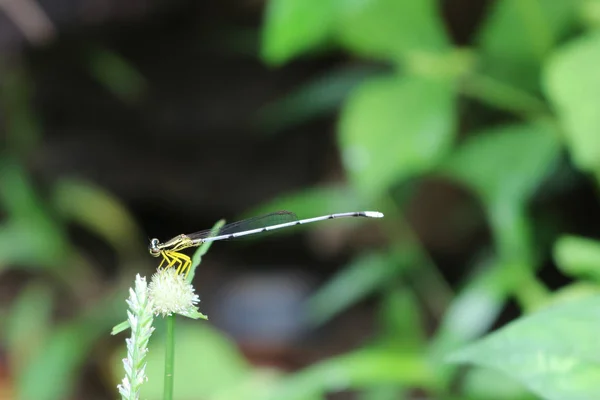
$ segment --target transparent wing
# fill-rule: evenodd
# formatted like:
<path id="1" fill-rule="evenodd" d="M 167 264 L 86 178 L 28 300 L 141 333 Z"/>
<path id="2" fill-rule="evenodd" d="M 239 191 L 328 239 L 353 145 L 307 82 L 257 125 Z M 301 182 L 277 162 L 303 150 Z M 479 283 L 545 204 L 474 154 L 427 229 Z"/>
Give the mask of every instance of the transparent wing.
<path id="1" fill-rule="evenodd" d="M 297 221 L 298 219 L 295 213 L 288 211 L 279 211 L 260 216 L 250 218 L 224 225 L 221 229 L 216 232 L 213 232 L 209 229 L 185 235 L 194 240 L 217 236 L 232 234 L 250 230 L 262 228 L 285 223 Z"/>

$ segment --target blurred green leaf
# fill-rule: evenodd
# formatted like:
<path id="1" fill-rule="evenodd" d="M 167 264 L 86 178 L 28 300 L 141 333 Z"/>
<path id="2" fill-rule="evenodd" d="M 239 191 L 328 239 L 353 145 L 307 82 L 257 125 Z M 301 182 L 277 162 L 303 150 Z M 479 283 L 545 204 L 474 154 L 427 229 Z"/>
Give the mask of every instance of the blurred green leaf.
<path id="1" fill-rule="evenodd" d="M 448 41 L 438 7 L 438 2 L 434 0 L 380 0 L 360 1 L 351 0 L 338 2 L 338 17 L 336 21 L 336 39 L 350 51 L 364 56 L 390 60 L 397 60 L 409 53 L 445 50 L 448 46 Z"/>
<path id="2" fill-rule="evenodd" d="M 510 271 L 506 269 L 497 261 L 491 260 L 468 279 L 466 285 L 450 305 L 431 344 L 431 352 L 434 362 L 438 363 L 451 352 L 481 335 L 491 327 L 500 313 L 510 293 L 512 282 Z M 451 373 L 454 366 L 450 366 L 445 373 Z"/>
<path id="3" fill-rule="evenodd" d="M 140 72 L 131 63 L 121 56 L 114 52 L 103 48 L 97 48 L 89 52 L 89 65 L 91 74 L 111 92 L 123 102 L 130 104 L 140 101 L 147 88 L 147 82 Z"/>
<path id="4" fill-rule="evenodd" d="M 524 204 L 531 196 L 551 170 L 559 155 L 560 145 L 556 133 L 550 126 L 539 124 L 537 125 L 511 125 L 485 130 L 474 135 L 454 152 L 449 158 L 448 162 L 441 168 L 441 172 L 460 180 L 475 191 L 487 205 L 505 202 L 513 204 Z"/>
<path id="5" fill-rule="evenodd" d="M 598 383 L 600 376 L 600 342 L 597 335 L 600 330 L 600 295 L 589 298 L 551 307 L 535 314 L 521 318 L 487 337 L 452 354 L 450 358 L 451 362 L 467 362 L 496 369 L 520 381 L 534 392 L 548 400 L 592 400 L 600 398 L 600 387 Z"/>
<path id="6" fill-rule="evenodd" d="M 0 98 L 5 126 L 6 138 L 6 148 L 12 155 L 21 157 L 26 155 L 38 141 L 41 134 L 41 127 L 37 116 L 32 107 L 32 80 L 25 69 L 21 66 L 8 71 L 2 70 L 3 79 L 1 85 Z"/>
<path id="7" fill-rule="evenodd" d="M 304 52 L 320 45 L 326 40 L 330 33 L 335 16 L 335 0 L 268 0 L 263 31 L 262 58 L 270 64 L 279 65 Z"/>
<path id="8" fill-rule="evenodd" d="M 387 344 L 396 351 L 408 353 L 422 354 L 426 348 L 426 335 L 424 328 L 422 317 L 422 312 L 416 297 L 408 287 L 388 289 L 383 297 L 383 301 L 380 310 L 380 318 L 382 322 L 382 332 L 384 343 Z"/>
<path id="9" fill-rule="evenodd" d="M 92 344 L 90 334 L 82 334 L 78 326 L 73 325 L 55 330 L 49 338 L 43 350 L 43 355 L 39 355 L 34 359 L 32 364 L 18 380 L 19 398 L 27 399 L 54 400 L 67 398 L 75 383 L 77 367 L 83 363 Z"/>
<path id="10" fill-rule="evenodd" d="M 318 325 L 323 323 L 379 288 L 391 278 L 398 273 L 399 266 L 397 260 L 391 255 L 379 253 L 367 253 L 359 256 L 348 265 L 342 269 L 310 298 L 307 305 L 309 321 L 313 324 Z"/>
<path id="11" fill-rule="evenodd" d="M 42 223 L 35 225 L 36 221 L 34 220 L 30 222 L 24 221 L 14 222 L 10 222 L 0 226 L 0 270 L 10 266 L 12 267 L 36 269 L 41 268 L 58 268 L 66 253 L 66 249 L 62 247 L 63 243 L 60 236 L 52 236 L 52 227 Z"/>
<path id="12" fill-rule="evenodd" d="M 380 386 L 387 384 L 397 384 L 418 387 L 433 387 L 433 372 L 421 358 L 392 352 L 387 349 L 363 349 L 315 364 L 283 380 L 277 390 L 269 396 L 263 397 L 257 399 L 284 399 L 288 400 L 305 399 L 315 395 L 339 391 Z"/>
<path id="13" fill-rule="evenodd" d="M 237 350 L 235 344 L 207 324 L 202 324 L 195 322 L 180 321 L 177 325 L 176 333 L 174 398 L 180 399 L 210 398 L 215 395 L 227 391 L 246 380 L 250 372 L 250 368 Z M 164 359 L 164 339 L 159 335 L 154 335 L 150 340 L 146 371 L 149 380 L 142 385 L 141 398 L 150 399 L 162 399 Z M 119 357 L 114 360 L 115 380 L 121 380 L 122 365 Z M 124 346 L 121 352 L 125 354 Z"/>
<path id="14" fill-rule="evenodd" d="M 357 400 L 410 400 L 410 394 L 406 393 L 397 385 L 386 385 L 380 387 L 370 388 L 365 390 L 357 396 Z"/>
<path id="15" fill-rule="evenodd" d="M 14 159 L 5 157 L 0 160 L 0 202 L 4 210 L 9 218 L 17 220 L 42 219 L 48 219 L 47 211 L 31 183 L 28 175 L 23 166 L 17 163 Z"/>
<path id="16" fill-rule="evenodd" d="M 17 296 L 6 319 L 6 342 L 11 366 L 18 374 L 40 350 L 51 330 L 51 320 L 54 303 L 52 292 L 49 287 L 36 282 L 28 285 Z"/>
<path id="17" fill-rule="evenodd" d="M 339 133 L 339 143 L 342 152 L 344 164 L 356 188 L 368 198 L 379 196 L 393 185 L 413 176 L 427 171 L 436 166 L 438 162 L 450 149 L 453 142 L 456 117 L 454 107 L 455 96 L 453 84 L 448 81 L 438 81 L 409 77 L 392 76 L 384 78 L 370 79 L 357 88 L 350 97 L 342 112 Z"/>
<path id="18" fill-rule="evenodd" d="M 511 271 L 514 277 L 514 290 L 520 305 L 528 310 L 535 308 L 547 300 L 548 292 L 543 283 L 537 280 L 534 272 L 535 268 L 536 249 L 532 245 L 531 223 L 526 212 L 527 202 L 552 169 L 558 158 L 560 148 L 556 133 L 552 127 L 544 124 L 512 125 L 487 130 L 473 136 L 453 153 L 441 172 L 461 181 L 473 190 L 482 200 L 485 205 L 492 231 L 495 245 L 500 258 Z"/>
<path id="19" fill-rule="evenodd" d="M 536 91 L 539 87 L 539 75 L 541 62 L 557 42 L 568 30 L 573 25 L 576 14 L 576 0 L 501 0 L 493 3 L 487 18 L 479 34 L 478 43 L 482 53 L 486 73 L 500 80 L 530 91 Z"/>
<path id="20" fill-rule="evenodd" d="M 55 186 L 52 201 L 55 207 L 62 217 L 70 221 L 75 221 L 103 238 L 123 257 L 132 258 L 140 254 L 142 249 L 140 243 L 143 236 L 135 222 L 128 211 L 119 200 L 102 189 L 89 183 L 73 180 L 60 180 Z"/>
<path id="21" fill-rule="evenodd" d="M 577 281 L 560 288 L 552 293 L 552 297 L 547 304 L 560 304 L 575 300 L 586 298 L 598 295 L 600 295 L 600 285 L 586 281 Z"/>
<path id="22" fill-rule="evenodd" d="M 20 266 L 43 267 L 56 267 L 64 261 L 69 249 L 69 245 L 64 234 L 63 228 L 50 217 L 50 213 L 45 204 L 39 199 L 22 167 L 8 159 L 2 159 L 0 163 L 0 202 L 8 217 L 6 222 L 0 226 L 0 269 L 4 266 L 10 264 L 16 264 Z"/>
<path id="23" fill-rule="evenodd" d="M 115 310 L 123 301 L 114 296 L 109 296 L 90 310 L 86 310 L 73 320 L 57 327 L 47 336 L 39 351 L 16 378 L 18 395 L 18 399 L 54 400 L 65 399 L 73 389 L 75 381 L 78 377 L 78 371 L 90 356 L 92 346 L 102 337 L 110 332 L 110 327 L 116 323 L 118 318 Z"/>
<path id="24" fill-rule="evenodd" d="M 277 371 L 271 368 L 267 369 L 254 368 L 245 378 L 238 381 L 235 385 L 231 385 L 218 393 L 211 397 L 211 400 L 263 399 L 268 397 L 278 386 L 283 377 L 283 371 Z M 317 394 L 301 398 L 303 400 L 327 400 L 324 396 Z"/>
<path id="25" fill-rule="evenodd" d="M 554 259 L 560 269 L 565 273 L 574 277 L 588 277 L 593 279 L 597 282 L 600 282 L 600 242 L 586 238 L 566 235 L 559 238 L 555 244 L 554 249 Z"/>
<path id="26" fill-rule="evenodd" d="M 591 30 L 596 29 L 600 27 L 600 0 L 582 0 L 578 2 L 580 5 L 579 12 L 579 16 L 584 24 Z"/>
<path id="27" fill-rule="evenodd" d="M 600 33 L 595 32 L 580 37 L 557 50 L 548 61 L 546 65 L 544 84 L 546 92 L 552 101 L 559 116 L 566 135 L 566 142 L 570 149 L 575 164 L 581 169 L 598 173 L 600 169 L 600 116 L 596 106 L 600 101 L 600 76 L 597 72 L 596 66 L 600 64 Z"/>
<path id="28" fill-rule="evenodd" d="M 478 368 L 476 367 L 468 371 L 463 381 L 462 393 L 469 400 L 535 400 L 540 398 L 531 393 L 519 382 L 496 370 L 485 368 Z"/>
<path id="29" fill-rule="evenodd" d="M 333 70 L 326 73 L 309 82 L 303 83 L 301 87 L 261 109 L 257 117 L 258 127 L 270 133 L 283 130 L 290 127 L 333 112 L 338 110 L 343 101 L 354 87 L 366 78 L 374 75 L 378 69 L 363 66 L 345 67 Z"/>

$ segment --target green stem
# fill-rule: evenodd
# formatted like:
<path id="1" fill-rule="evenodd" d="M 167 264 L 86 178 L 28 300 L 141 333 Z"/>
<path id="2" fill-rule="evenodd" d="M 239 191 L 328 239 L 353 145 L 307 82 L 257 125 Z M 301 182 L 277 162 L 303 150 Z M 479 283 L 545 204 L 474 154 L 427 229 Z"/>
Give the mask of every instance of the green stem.
<path id="1" fill-rule="evenodd" d="M 174 372 L 175 332 L 175 314 L 166 317 L 166 345 L 164 379 L 164 400 L 173 400 Z"/>
<path id="2" fill-rule="evenodd" d="M 445 280 L 443 276 L 416 234 L 412 229 L 409 223 L 405 218 L 401 208 L 391 196 L 385 196 L 382 202 L 383 208 L 389 221 L 398 221 L 393 229 L 388 227 L 388 234 L 392 239 L 392 243 L 404 243 L 405 247 L 395 246 L 400 252 L 414 251 L 419 266 L 418 270 L 412 269 L 408 271 L 409 278 L 417 293 L 424 297 L 427 306 L 434 316 L 441 319 L 448 305 L 454 296 L 453 290 Z"/>
<path id="3" fill-rule="evenodd" d="M 529 118 L 533 116 L 546 116 L 550 115 L 546 104 L 541 100 L 535 96 L 525 91 L 505 83 L 483 75 L 474 74 L 465 78 L 461 90 L 464 95 L 474 98 L 500 109 L 521 115 L 522 117 Z"/>

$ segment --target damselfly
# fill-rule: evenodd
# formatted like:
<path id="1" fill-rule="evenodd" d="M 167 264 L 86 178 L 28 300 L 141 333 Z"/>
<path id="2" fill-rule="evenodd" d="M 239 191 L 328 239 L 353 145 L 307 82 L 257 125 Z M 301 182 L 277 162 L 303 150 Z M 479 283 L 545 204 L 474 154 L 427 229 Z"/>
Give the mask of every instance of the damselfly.
<path id="1" fill-rule="evenodd" d="M 162 258 L 159 268 L 166 263 L 166 268 L 177 267 L 177 273 L 187 274 L 191 265 L 191 258 L 180 251 L 184 249 L 198 246 L 206 242 L 231 239 L 293 226 L 331 219 L 350 217 L 382 218 L 384 214 L 374 211 L 367 211 L 340 213 L 299 220 L 293 212 L 285 211 L 280 211 L 224 225 L 219 231 L 205 230 L 189 234 L 182 234 L 162 243 L 156 238 L 150 240 L 149 251 L 152 256 Z"/>

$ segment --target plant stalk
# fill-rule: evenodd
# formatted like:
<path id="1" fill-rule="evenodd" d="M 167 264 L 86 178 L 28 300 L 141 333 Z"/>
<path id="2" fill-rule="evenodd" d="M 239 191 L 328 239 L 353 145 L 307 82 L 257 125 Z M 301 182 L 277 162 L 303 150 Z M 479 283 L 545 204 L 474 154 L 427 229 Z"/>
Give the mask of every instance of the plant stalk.
<path id="1" fill-rule="evenodd" d="M 175 314 L 166 317 L 166 332 L 165 355 L 164 384 L 164 394 L 163 396 L 164 400 L 172 400 L 173 398 L 174 379 L 175 333 Z"/>

